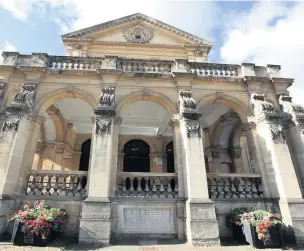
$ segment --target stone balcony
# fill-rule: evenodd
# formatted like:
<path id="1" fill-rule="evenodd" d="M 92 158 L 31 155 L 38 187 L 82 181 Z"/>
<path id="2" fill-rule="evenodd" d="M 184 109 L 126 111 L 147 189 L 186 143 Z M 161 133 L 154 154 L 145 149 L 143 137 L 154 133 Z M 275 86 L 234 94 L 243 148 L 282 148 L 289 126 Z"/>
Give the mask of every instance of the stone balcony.
<path id="1" fill-rule="evenodd" d="M 177 59 L 173 61 L 167 60 L 151 60 L 126 58 L 115 56 L 93 57 L 52 56 L 42 53 L 32 53 L 32 55 L 23 55 L 16 52 L 3 52 L 4 61 L 2 65 L 20 68 L 46 68 L 49 74 L 71 74 L 98 73 L 111 73 L 143 77 L 173 77 L 179 74 L 186 74 L 194 77 L 208 79 L 233 79 L 237 80 L 245 77 L 248 78 L 258 77 L 265 78 L 280 78 L 280 65 L 256 66 L 250 63 L 244 63 L 240 65 L 232 64 L 202 63 L 192 62 L 182 59 Z"/>

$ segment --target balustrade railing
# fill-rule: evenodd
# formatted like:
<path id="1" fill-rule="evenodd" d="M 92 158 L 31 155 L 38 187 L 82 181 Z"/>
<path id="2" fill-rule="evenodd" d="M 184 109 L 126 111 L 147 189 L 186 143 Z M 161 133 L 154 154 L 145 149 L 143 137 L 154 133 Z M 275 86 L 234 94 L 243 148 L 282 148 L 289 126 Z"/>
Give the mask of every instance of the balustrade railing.
<path id="1" fill-rule="evenodd" d="M 42 170 L 29 170 L 28 169 L 26 183 L 27 181 L 26 192 L 27 195 L 62 196 L 81 197 L 87 195 L 87 187 L 86 189 L 87 182 L 87 172 L 81 171 L 64 171 Z"/>
<path id="2" fill-rule="evenodd" d="M 178 198 L 178 191 L 177 174 L 169 173 L 132 173 L 122 172 L 117 174 L 116 197 L 151 198 Z"/>
<path id="3" fill-rule="evenodd" d="M 122 70 L 122 72 L 127 72 L 148 73 L 171 73 L 171 67 L 174 62 L 172 61 L 152 60 L 147 60 L 127 59 L 119 59 L 118 62 L 118 68 Z"/>
<path id="4" fill-rule="evenodd" d="M 238 76 L 238 69 L 241 67 L 238 65 L 223 64 L 207 63 L 198 63 L 190 62 L 188 63 L 191 72 L 196 74 L 199 76 L 216 76 L 229 77 Z"/>
<path id="5" fill-rule="evenodd" d="M 261 175 L 249 174 L 213 174 L 209 173 L 207 175 L 209 195 L 210 198 L 217 198 L 221 199 L 232 198 L 263 198 L 263 188 L 262 184 Z"/>
<path id="6" fill-rule="evenodd" d="M 51 56 L 50 59 L 49 70 L 57 71 L 64 70 L 81 70 L 94 71 L 101 68 L 104 58 L 81 57 L 56 56 L 58 57 Z"/>

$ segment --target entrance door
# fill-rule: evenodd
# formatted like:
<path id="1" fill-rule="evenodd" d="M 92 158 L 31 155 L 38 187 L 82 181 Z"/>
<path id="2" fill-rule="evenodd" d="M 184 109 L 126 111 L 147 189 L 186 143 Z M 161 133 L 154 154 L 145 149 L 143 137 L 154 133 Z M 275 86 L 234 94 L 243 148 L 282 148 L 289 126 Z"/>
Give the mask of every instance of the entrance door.
<path id="1" fill-rule="evenodd" d="M 150 157 L 149 159 L 150 148 L 148 144 L 141 140 L 132 140 L 128 142 L 127 142 L 124 147 L 124 158 L 123 171 L 126 172 L 150 172 Z"/>

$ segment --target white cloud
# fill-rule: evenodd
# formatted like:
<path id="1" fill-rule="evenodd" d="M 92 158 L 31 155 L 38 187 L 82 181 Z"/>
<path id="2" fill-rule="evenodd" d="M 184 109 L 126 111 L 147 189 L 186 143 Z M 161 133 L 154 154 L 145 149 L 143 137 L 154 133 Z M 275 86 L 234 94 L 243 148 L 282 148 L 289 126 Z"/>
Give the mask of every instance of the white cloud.
<path id="1" fill-rule="evenodd" d="M 294 86 L 290 89 L 295 102 L 304 103 L 303 99 L 304 91 L 303 59 L 304 51 L 304 33 L 302 32 L 304 21 L 304 3 L 300 2 L 293 4 L 286 5 L 286 3 L 278 2 L 258 2 L 248 11 L 234 16 L 233 22 L 226 24 L 226 40 L 223 45 L 220 52 L 223 60 L 228 63 L 254 62 L 258 65 L 275 64 L 280 64 L 282 67 L 282 77 L 286 77 L 295 78 Z"/>
<path id="2" fill-rule="evenodd" d="M 18 19 L 22 21 L 26 21 L 29 13 L 32 6 L 32 0 L 24 1 L 26 0 L 0 0 L 0 8 L 6 9 L 7 10 L 12 13 L 13 16 Z"/>
<path id="3" fill-rule="evenodd" d="M 2 64 L 3 60 L 3 59 L 2 55 L 3 51 L 17 51 L 17 48 L 12 44 L 7 41 L 6 42 L 5 40 L 4 45 L 2 49 L 0 49 L 0 64 Z"/>

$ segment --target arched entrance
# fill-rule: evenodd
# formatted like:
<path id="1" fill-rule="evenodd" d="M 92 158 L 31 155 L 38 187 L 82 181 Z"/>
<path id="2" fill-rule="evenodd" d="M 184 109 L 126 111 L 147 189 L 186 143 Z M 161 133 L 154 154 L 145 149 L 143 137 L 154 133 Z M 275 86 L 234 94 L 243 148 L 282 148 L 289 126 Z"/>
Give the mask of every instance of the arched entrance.
<path id="1" fill-rule="evenodd" d="M 141 140 L 132 140 L 128 142 L 127 142 L 124 147 L 124 154 L 123 171 L 126 172 L 150 172 L 150 159 L 149 155 L 150 153 L 150 149 L 149 145 L 145 142 Z"/>
<path id="2" fill-rule="evenodd" d="M 91 143 L 91 139 L 87 139 L 82 145 L 81 148 L 81 154 L 79 166 L 79 171 L 88 171 L 90 158 Z"/>
<path id="3" fill-rule="evenodd" d="M 166 148 L 167 160 L 167 172 L 169 173 L 173 173 L 175 172 L 174 163 L 174 157 L 173 142 L 169 142 L 171 143 L 167 144 Z"/>

